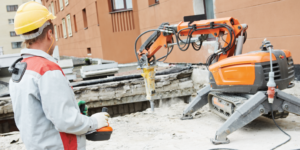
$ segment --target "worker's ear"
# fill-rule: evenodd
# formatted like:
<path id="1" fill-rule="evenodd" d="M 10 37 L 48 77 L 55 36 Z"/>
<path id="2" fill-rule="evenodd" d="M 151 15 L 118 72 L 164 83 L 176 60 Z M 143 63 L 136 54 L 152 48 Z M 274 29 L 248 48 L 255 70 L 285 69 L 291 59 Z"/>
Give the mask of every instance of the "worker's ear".
<path id="1" fill-rule="evenodd" d="M 50 28 L 47 32 L 47 37 L 46 35 L 47 39 L 48 40 L 52 41 L 53 39 L 53 32 Z"/>

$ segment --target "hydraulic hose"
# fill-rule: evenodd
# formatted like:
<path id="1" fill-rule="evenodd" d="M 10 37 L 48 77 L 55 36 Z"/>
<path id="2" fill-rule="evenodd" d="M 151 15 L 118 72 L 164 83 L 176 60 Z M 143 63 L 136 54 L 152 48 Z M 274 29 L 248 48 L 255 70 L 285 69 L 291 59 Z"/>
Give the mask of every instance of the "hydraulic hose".
<path id="1" fill-rule="evenodd" d="M 272 105 L 270 104 L 271 109 L 272 119 L 274 123 L 280 131 L 289 137 L 290 138 L 286 141 L 282 143 L 271 149 L 272 150 L 274 150 L 281 146 L 285 144 L 291 140 L 291 136 L 284 131 L 284 130 L 280 128 L 278 124 L 276 122 L 274 118 L 273 109 Z"/>
<path id="2" fill-rule="evenodd" d="M 136 57 L 139 62 L 139 59 L 138 54 L 136 49 L 137 43 L 137 42 L 141 36 L 142 36 L 147 33 L 155 31 L 161 31 L 158 29 L 150 29 L 152 30 L 148 30 L 144 32 L 138 36 L 135 42 L 135 44 L 134 48 Z"/>

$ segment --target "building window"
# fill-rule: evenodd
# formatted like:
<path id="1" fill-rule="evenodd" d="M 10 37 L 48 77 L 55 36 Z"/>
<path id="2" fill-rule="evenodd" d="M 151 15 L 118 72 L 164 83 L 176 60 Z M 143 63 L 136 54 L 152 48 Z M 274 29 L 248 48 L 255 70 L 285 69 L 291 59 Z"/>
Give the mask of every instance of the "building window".
<path id="1" fill-rule="evenodd" d="M 60 24 L 60 33 L 61 37 L 63 37 L 63 33 L 62 24 Z"/>
<path id="2" fill-rule="evenodd" d="M 67 22 L 67 26 L 69 35 L 70 38 L 72 36 L 72 32 L 71 19 L 70 15 L 69 13 L 66 17 Z"/>
<path id="3" fill-rule="evenodd" d="M 57 28 L 55 24 L 54 27 L 55 37 L 56 41 L 58 41 Z"/>
<path id="4" fill-rule="evenodd" d="M 7 5 L 7 12 L 12 12 L 17 11 L 18 7 L 18 5 Z"/>
<path id="5" fill-rule="evenodd" d="M 62 11 L 64 9 L 63 5 L 63 1 L 61 0 L 59 0 L 60 10 Z"/>
<path id="6" fill-rule="evenodd" d="M 48 10 L 51 14 L 52 13 L 51 9 L 51 5 L 49 5 Z"/>
<path id="7" fill-rule="evenodd" d="M 60 10 L 59 2 L 55 1 L 55 6 L 57 11 L 56 12 L 57 14 Z"/>
<path id="8" fill-rule="evenodd" d="M 14 32 L 16 31 L 10 31 L 10 36 L 12 37 L 19 36 Z"/>
<path id="9" fill-rule="evenodd" d="M 92 55 L 91 52 L 91 48 L 87 48 L 87 55 Z"/>
<path id="10" fill-rule="evenodd" d="M 14 24 L 14 19 L 8 19 L 9 24 Z"/>
<path id="11" fill-rule="evenodd" d="M 63 17 L 62 22 L 63 34 L 64 38 L 67 38 L 66 23 L 64 18 Z"/>
<path id="12" fill-rule="evenodd" d="M 95 3 L 96 11 L 97 23 L 99 27 L 99 23 L 98 10 L 97 1 Z"/>
<path id="13" fill-rule="evenodd" d="M 51 6 L 53 15 L 55 16 L 55 10 L 53 2 L 51 2 Z"/>
<path id="14" fill-rule="evenodd" d="M 159 0 L 148 0 L 149 4 L 149 6 L 153 6 L 154 5 L 159 4 Z"/>
<path id="15" fill-rule="evenodd" d="M 159 4 L 159 0 L 148 0 L 149 4 L 149 6 L 153 6 L 154 5 Z"/>
<path id="16" fill-rule="evenodd" d="M 58 25 L 57 28 L 58 38 L 62 37 L 60 35 L 60 25 Z"/>
<path id="17" fill-rule="evenodd" d="M 74 26 L 75 34 L 77 32 L 77 28 L 76 17 L 77 16 L 73 15 Z"/>
<path id="18" fill-rule="evenodd" d="M 11 43 L 12 45 L 12 49 L 15 49 L 23 47 L 22 46 L 22 42 L 13 42 Z"/>
<path id="19" fill-rule="evenodd" d="M 86 9 L 83 9 L 82 11 L 83 17 L 84 29 L 87 29 L 88 27 L 87 18 Z"/>
<path id="20" fill-rule="evenodd" d="M 65 5 L 66 7 L 69 3 L 68 0 L 65 0 Z"/>
<path id="21" fill-rule="evenodd" d="M 112 0 L 112 9 L 113 11 L 128 10 L 128 9 L 131 10 L 132 8 L 132 0 Z"/>

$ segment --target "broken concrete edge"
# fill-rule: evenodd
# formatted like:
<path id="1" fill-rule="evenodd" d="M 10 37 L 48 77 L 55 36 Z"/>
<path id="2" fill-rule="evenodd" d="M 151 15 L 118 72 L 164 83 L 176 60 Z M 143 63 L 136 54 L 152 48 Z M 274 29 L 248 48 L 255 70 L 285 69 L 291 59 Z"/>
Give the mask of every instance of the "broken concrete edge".
<path id="1" fill-rule="evenodd" d="M 118 68 L 118 63 L 112 63 L 108 64 L 104 64 L 96 65 L 82 66 L 81 71 L 82 72 L 96 71 L 101 70 L 109 69 L 114 68 Z"/>
<path id="2" fill-rule="evenodd" d="M 87 86 L 76 87 L 73 89 L 77 100 L 83 100 L 87 101 L 87 105 L 91 108 L 96 108 L 105 106 L 109 106 L 147 101 L 145 97 L 145 91 L 144 82 L 142 78 L 138 79 L 126 80 L 116 82 L 112 82 L 106 83 Z M 157 92 L 155 99 L 161 99 L 178 97 L 191 95 L 196 92 L 193 87 L 193 83 L 191 79 L 192 70 L 185 70 L 178 73 L 158 76 L 156 80 Z M 13 114 L 12 105 L 10 97 L 0 98 L 0 100 L 3 103 L 0 107 L 0 120 L 4 120 L 6 119 L 13 118 Z"/>
<path id="3" fill-rule="evenodd" d="M 1 98 L 0 99 L 0 121 L 3 120 L 13 119 L 14 117 L 12 106 L 11 98 L 9 97 L 3 97 Z"/>
<path id="4" fill-rule="evenodd" d="M 8 89 L 9 83 L 1 81 L 0 82 L 0 98 L 5 96 L 9 96 L 9 87 Z M 0 105 L 1 107 L 1 103 L 0 101 Z"/>
<path id="5" fill-rule="evenodd" d="M 121 76 L 117 76 L 103 79 L 99 79 L 84 81 L 71 83 L 71 86 L 75 87 L 82 86 L 97 84 L 111 82 L 126 80 L 140 78 L 142 78 L 143 77 L 139 74 L 133 74 L 131 75 Z M 189 66 L 187 67 L 175 67 L 168 69 L 160 71 L 156 73 L 156 76 L 165 75 L 169 74 L 176 73 L 186 70 L 189 70 L 193 69 Z"/>
<path id="6" fill-rule="evenodd" d="M 73 88 L 75 96 L 78 102 L 80 100 L 85 100 L 89 108 L 98 110 L 98 108 L 104 107 L 117 106 L 125 104 L 137 103 L 142 102 L 147 102 L 146 98 L 145 87 L 144 83 L 143 78 L 134 78 L 136 79 L 131 79 L 119 81 L 83 86 Z M 156 76 L 156 93 L 154 97 L 155 100 L 162 100 L 179 97 L 190 97 L 196 95 L 196 91 L 203 87 L 202 83 L 195 80 L 194 82 L 192 76 L 197 76 L 201 77 L 205 76 L 197 73 L 200 71 L 195 71 L 191 69 L 183 70 L 183 71 L 171 74 Z M 13 119 L 13 114 L 12 105 L 10 97 L 6 97 L 4 98 L 0 98 L 0 102 L 2 102 L 2 105 L 0 105 L 0 120 Z"/>
<path id="7" fill-rule="evenodd" d="M 74 92 L 79 91 L 85 89 L 90 89 L 95 90 L 95 86 L 96 87 L 99 89 L 98 85 L 104 88 L 107 88 L 116 87 L 122 84 L 123 86 L 125 83 L 136 84 L 143 84 L 144 86 L 144 81 L 141 75 L 134 75 L 133 78 L 125 78 L 126 76 L 119 76 L 124 78 L 126 80 L 115 81 L 111 80 L 111 82 L 98 83 L 96 82 L 101 81 L 104 79 L 100 80 L 96 79 L 97 80 L 90 80 L 90 83 L 92 84 L 82 84 L 82 86 L 79 84 L 74 84 L 76 83 L 71 84 L 73 87 Z M 155 78 L 155 82 L 163 81 L 171 79 L 175 80 L 179 75 L 187 74 L 192 73 L 192 70 L 184 70 L 184 71 L 167 75 L 163 75 L 157 76 Z M 81 83 L 85 83 L 89 81 L 84 81 Z M 109 78 L 107 79 L 111 79 L 113 78 Z M 94 83 L 96 84 L 93 84 Z"/>
<path id="8" fill-rule="evenodd" d="M 73 88 L 77 100 L 82 100 L 86 101 L 89 108 L 95 108 L 99 107 L 117 105 L 131 103 L 141 102 L 146 101 L 146 92 L 144 82 L 142 78 L 138 79 L 134 79 L 116 82 L 112 82 L 93 85 L 89 86 L 85 86 L 77 87 Z M 192 70 L 186 70 L 179 73 L 171 74 L 167 75 L 163 75 L 156 77 L 156 93 L 154 97 L 155 100 L 185 96 L 189 96 L 196 92 L 194 89 L 194 85 L 191 79 Z"/>
<path id="9" fill-rule="evenodd" d="M 116 74 L 119 70 L 119 68 L 111 68 L 109 69 L 99 70 L 84 72 L 83 73 L 81 69 L 80 71 L 81 73 L 81 77 L 84 78 L 95 77 L 106 76 L 107 74 L 107 76 L 111 75 L 109 76 L 114 76 L 114 74 Z"/>

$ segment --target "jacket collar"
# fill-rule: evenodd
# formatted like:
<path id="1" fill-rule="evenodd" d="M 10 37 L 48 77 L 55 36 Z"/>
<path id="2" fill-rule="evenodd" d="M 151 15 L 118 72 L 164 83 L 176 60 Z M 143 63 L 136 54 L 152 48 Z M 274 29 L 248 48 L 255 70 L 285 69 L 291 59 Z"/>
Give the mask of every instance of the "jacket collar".
<path id="1" fill-rule="evenodd" d="M 37 56 L 42 57 L 46 59 L 55 63 L 57 63 L 57 61 L 51 56 L 45 52 L 41 50 L 35 49 L 22 49 L 21 52 L 21 56 L 24 58 L 32 57 Z"/>

